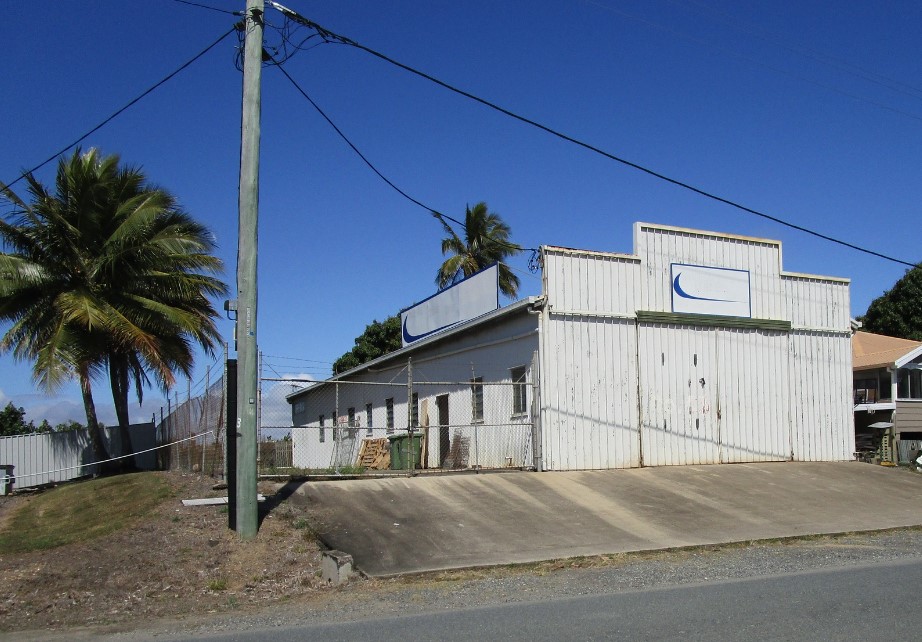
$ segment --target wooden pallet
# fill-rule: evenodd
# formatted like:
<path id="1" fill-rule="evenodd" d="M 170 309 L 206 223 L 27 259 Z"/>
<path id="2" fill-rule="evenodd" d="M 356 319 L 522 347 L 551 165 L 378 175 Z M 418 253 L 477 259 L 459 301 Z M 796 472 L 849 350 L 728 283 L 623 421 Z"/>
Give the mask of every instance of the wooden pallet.
<path id="1" fill-rule="evenodd" d="M 389 440 L 386 438 L 378 439 L 363 439 L 360 448 L 357 460 L 357 466 L 372 470 L 387 470 L 390 466 L 390 455 Z"/>

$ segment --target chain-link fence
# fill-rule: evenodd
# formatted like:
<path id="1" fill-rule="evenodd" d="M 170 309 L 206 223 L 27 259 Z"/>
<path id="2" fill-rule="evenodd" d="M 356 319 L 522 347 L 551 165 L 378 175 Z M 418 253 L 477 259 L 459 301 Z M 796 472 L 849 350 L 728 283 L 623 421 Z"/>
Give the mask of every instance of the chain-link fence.
<path id="1" fill-rule="evenodd" d="M 385 470 L 460 470 L 510 468 L 525 469 L 533 467 L 535 435 L 532 406 L 534 394 L 530 366 L 499 370 L 484 368 L 484 375 L 470 365 L 471 376 L 463 380 L 438 380 L 439 372 L 430 367 L 426 370 L 417 369 L 416 381 L 409 363 L 389 380 L 331 381 L 313 383 L 299 390 L 276 388 L 280 397 L 269 401 L 264 390 L 263 407 L 281 407 L 280 400 L 286 400 L 290 433 L 292 468 L 305 471 L 365 472 Z"/>
<path id="2" fill-rule="evenodd" d="M 182 401 L 176 392 L 164 412 L 161 408 L 161 417 L 156 427 L 157 445 L 170 445 L 157 450 L 158 468 L 166 470 L 183 470 L 189 472 L 200 472 L 215 477 L 224 477 L 225 458 L 227 391 L 225 372 L 211 384 L 210 369 L 200 394 L 194 396 L 190 389 Z"/>
<path id="3" fill-rule="evenodd" d="M 459 381 L 456 371 L 415 368 L 409 362 L 384 380 L 306 382 L 275 378 L 261 378 L 259 392 L 258 470 L 260 474 L 351 473 L 412 470 L 530 469 L 534 466 L 535 436 L 533 366 L 525 365 L 512 369 L 465 366 L 471 375 Z M 177 469 L 223 477 L 225 469 L 225 427 L 228 395 L 226 373 L 196 396 L 191 394 L 170 404 L 157 427 L 158 445 L 187 440 L 158 451 L 162 468 Z"/>

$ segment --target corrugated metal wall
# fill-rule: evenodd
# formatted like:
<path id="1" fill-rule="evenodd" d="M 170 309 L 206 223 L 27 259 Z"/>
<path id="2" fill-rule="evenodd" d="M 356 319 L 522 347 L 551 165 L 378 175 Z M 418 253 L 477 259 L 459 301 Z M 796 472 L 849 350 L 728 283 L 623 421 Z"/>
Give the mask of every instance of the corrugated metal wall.
<path id="1" fill-rule="evenodd" d="M 644 224 L 635 225 L 635 255 L 611 254 L 556 248 L 543 249 L 546 309 L 542 317 L 541 346 L 542 445 L 546 470 L 616 468 L 637 466 L 785 460 L 850 460 L 855 446 L 850 402 L 851 378 L 848 280 L 781 272 L 781 247 L 779 242 Z M 777 323 L 753 327 L 723 327 L 718 320 L 709 326 L 637 321 L 637 311 L 672 312 L 671 264 L 676 263 L 749 270 L 752 318 L 791 322 L 790 333 L 777 329 Z"/>
<path id="2" fill-rule="evenodd" d="M 848 337 L 833 333 L 802 331 L 792 331 L 789 338 L 792 406 L 793 417 L 792 426 L 793 458 L 798 461 L 823 461 L 851 459 L 854 451 L 854 434 L 851 392 L 851 349 Z"/>
<path id="3" fill-rule="evenodd" d="M 637 415 L 636 340 L 635 324 L 631 320 L 599 317 L 583 317 L 552 314 L 542 330 L 541 400 L 543 408 L 541 419 L 544 468 L 550 470 L 603 469 L 634 467 L 640 465 L 639 436 Z"/>
<path id="4" fill-rule="evenodd" d="M 544 252 L 545 292 L 548 296 L 548 311 L 542 318 L 541 339 L 541 426 L 544 468 L 549 470 L 604 469 L 640 466 L 640 449 L 637 389 L 635 312 L 640 291 L 640 260 L 632 256 L 553 248 Z"/>
<path id="5" fill-rule="evenodd" d="M 53 482 L 61 482 L 96 472 L 96 466 L 78 467 L 82 464 L 93 461 L 92 449 L 85 429 L 67 432 L 26 435 L 0 438 L 0 463 L 14 466 L 13 474 L 16 488 L 32 487 Z"/>
<path id="6" fill-rule="evenodd" d="M 672 312 L 672 289 L 670 268 L 672 263 L 680 263 L 748 270 L 750 274 L 752 316 L 756 318 L 785 319 L 784 295 L 779 281 L 780 265 L 780 242 L 687 230 L 637 223 L 635 227 L 635 250 L 643 265 L 644 280 L 639 305 L 635 310 Z"/>
<path id="7" fill-rule="evenodd" d="M 788 335 L 782 332 L 721 328 L 718 336 L 721 452 L 721 461 L 727 463 L 786 460 L 791 458 L 791 432 L 788 348 Z"/>

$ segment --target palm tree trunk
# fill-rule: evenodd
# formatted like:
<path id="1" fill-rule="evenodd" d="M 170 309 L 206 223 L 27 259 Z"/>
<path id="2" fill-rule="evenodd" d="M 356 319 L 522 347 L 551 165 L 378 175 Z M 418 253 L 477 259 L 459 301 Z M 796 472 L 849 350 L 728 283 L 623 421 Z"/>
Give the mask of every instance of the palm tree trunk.
<path id="1" fill-rule="evenodd" d="M 109 459 L 109 455 L 103 442 L 97 418 L 94 401 L 92 396 L 91 383 L 89 374 L 85 369 L 81 369 L 79 375 L 82 395 L 86 414 L 88 430 L 88 434 L 93 451 L 94 457 L 97 462 L 104 461 Z M 108 465 L 102 464 L 98 472 L 111 469 Z"/>
<path id="2" fill-rule="evenodd" d="M 129 424 L 128 398 L 129 390 L 129 378 L 127 358 L 121 356 L 109 356 L 109 369 L 110 381 L 115 409 L 118 422 L 121 445 L 121 455 L 124 456 L 134 452 L 128 428 Z M 133 458 L 127 458 L 120 460 L 120 467 L 122 471 L 137 469 Z"/>

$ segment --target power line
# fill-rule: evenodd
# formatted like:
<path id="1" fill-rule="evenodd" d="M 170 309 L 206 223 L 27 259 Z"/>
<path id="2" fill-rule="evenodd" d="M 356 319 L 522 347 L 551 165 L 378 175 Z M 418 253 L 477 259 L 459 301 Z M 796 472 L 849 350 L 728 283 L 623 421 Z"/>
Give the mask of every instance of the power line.
<path id="1" fill-rule="evenodd" d="M 827 91 L 892 112 L 917 121 L 922 121 L 922 116 L 893 106 L 859 94 L 850 92 L 800 74 L 767 63 L 763 60 L 752 57 L 730 48 L 718 45 L 711 41 L 695 37 L 639 16 L 634 15 L 609 6 L 595 0 L 583 0 L 588 3 L 626 18 L 679 37 L 701 46 L 707 47 L 719 52 L 735 56 L 752 64 L 821 88 Z M 899 90 L 869 78 L 863 78 L 891 89 Z M 906 94 L 916 98 L 920 97 L 912 94 Z"/>
<path id="2" fill-rule="evenodd" d="M 760 211 L 694 186 L 613 154 L 514 112 L 391 58 L 386 55 L 324 28 L 316 23 L 275 2 L 268 0 L 267 3 L 291 18 L 315 30 L 325 39 L 354 47 L 393 65 L 514 119 L 609 159 L 704 197 L 815 237 L 870 255 L 910 267 L 916 267 L 917 264 L 894 257 L 839 239 Z M 429 208 L 417 202 L 420 206 Z"/>
<path id="3" fill-rule="evenodd" d="M 8 189 L 27 176 L 35 172 L 80 143 L 148 95 L 170 80 L 195 62 L 236 30 L 236 24 L 216 40 L 181 66 L 133 99 L 90 130 L 65 147 L 34 167 L 22 173 L 18 178 L 6 184 Z"/>
<path id="4" fill-rule="evenodd" d="M 715 14 L 722 20 L 734 28 L 746 34 L 753 35 L 786 50 L 811 59 L 825 65 L 840 69 L 864 80 L 917 99 L 922 98 L 922 89 L 910 84 L 848 62 L 791 40 L 787 40 L 757 26 L 751 24 L 747 25 L 726 12 L 695 0 L 685 0 L 688 4 Z"/>
<path id="5" fill-rule="evenodd" d="M 188 0 L 174 0 L 174 2 L 209 10 L 237 16 L 242 16 L 244 12 L 240 11 L 234 11 L 190 1 Z"/>
<path id="6" fill-rule="evenodd" d="M 454 232 L 445 220 L 451 221 L 464 228 L 465 224 L 451 216 L 441 213 L 418 200 L 399 187 L 388 178 L 361 152 L 332 120 L 307 93 L 292 77 L 282 65 L 275 65 L 298 91 L 314 108 L 345 142 L 373 172 L 394 190 L 406 199 L 427 211 L 453 233 Z M 494 243 L 516 251 L 529 251 L 535 254 L 539 251 L 535 248 L 526 248 L 516 244 L 494 239 Z"/>

